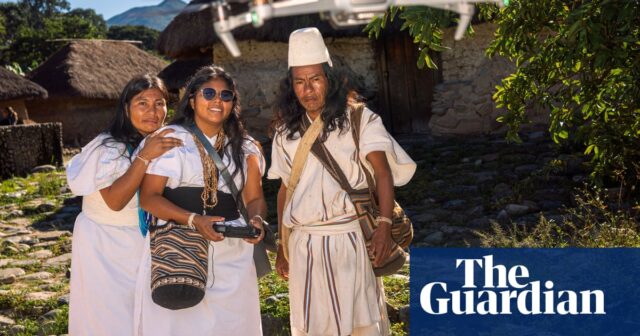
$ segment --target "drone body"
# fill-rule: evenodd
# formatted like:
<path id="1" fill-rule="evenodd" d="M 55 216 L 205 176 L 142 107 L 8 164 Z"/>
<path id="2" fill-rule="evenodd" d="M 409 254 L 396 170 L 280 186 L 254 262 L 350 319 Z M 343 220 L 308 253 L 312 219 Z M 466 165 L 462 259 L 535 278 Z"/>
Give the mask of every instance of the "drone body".
<path id="1" fill-rule="evenodd" d="M 456 40 L 461 39 L 474 13 L 474 3 L 495 3 L 502 7 L 504 0 L 288 0 L 273 2 L 265 0 L 255 0 L 250 5 L 248 11 L 237 15 L 229 15 L 230 7 L 227 1 L 223 0 L 208 1 L 194 1 L 185 8 L 186 12 L 205 10 L 211 10 L 215 17 L 214 24 L 215 32 L 229 51 L 235 57 L 240 57 L 240 52 L 231 31 L 237 27 L 251 23 L 256 27 L 262 26 L 265 20 L 278 17 L 315 13 L 326 13 L 334 27 L 344 27 L 365 24 L 377 15 L 381 15 L 391 6 L 426 6 L 453 11 L 461 15 L 455 35 Z M 245 1 L 231 1 L 235 2 L 247 2 Z"/>

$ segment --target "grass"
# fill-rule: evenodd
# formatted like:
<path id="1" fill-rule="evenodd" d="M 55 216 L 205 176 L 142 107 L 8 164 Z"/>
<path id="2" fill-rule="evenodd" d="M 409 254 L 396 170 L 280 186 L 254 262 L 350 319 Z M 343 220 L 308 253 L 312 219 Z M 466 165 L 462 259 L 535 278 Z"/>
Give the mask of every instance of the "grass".
<path id="1" fill-rule="evenodd" d="M 482 246 L 487 247 L 542 248 L 580 247 L 591 248 L 620 247 L 640 247 L 640 222 L 638 213 L 633 213 L 634 209 L 626 210 L 619 209 L 615 211 L 604 192 L 598 189 L 589 189 L 585 188 L 579 190 L 575 196 L 575 207 L 565 209 L 565 214 L 561 223 L 541 216 L 537 225 L 530 227 L 514 224 L 504 227 L 497 223 L 492 223 L 492 229 L 489 233 L 475 232 L 481 239 Z M 633 208 L 638 209 L 638 204 Z"/>

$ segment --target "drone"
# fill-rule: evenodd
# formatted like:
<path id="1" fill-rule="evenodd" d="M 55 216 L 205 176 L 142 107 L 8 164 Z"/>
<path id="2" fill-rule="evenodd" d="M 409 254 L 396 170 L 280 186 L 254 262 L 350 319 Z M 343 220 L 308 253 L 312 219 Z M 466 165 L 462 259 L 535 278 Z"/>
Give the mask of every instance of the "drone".
<path id="1" fill-rule="evenodd" d="M 391 6 L 425 6 L 453 11 L 460 15 L 454 38 L 458 40 L 462 39 L 474 13 L 474 3 L 495 3 L 501 7 L 508 3 L 508 0 L 285 0 L 281 1 L 253 0 L 249 5 L 249 11 L 235 15 L 230 15 L 230 6 L 228 0 L 215 0 L 211 1 L 193 1 L 182 11 L 187 12 L 197 12 L 209 8 L 214 15 L 214 30 L 232 56 L 239 57 L 241 53 L 231 31 L 236 28 L 250 23 L 257 28 L 261 27 L 265 21 L 273 18 L 304 14 L 321 13 L 323 17 L 328 17 L 333 26 L 339 28 L 365 24 L 378 15 L 382 15 Z M 231 2 L 247 2 L 245 1 L 229 0 Z"/>

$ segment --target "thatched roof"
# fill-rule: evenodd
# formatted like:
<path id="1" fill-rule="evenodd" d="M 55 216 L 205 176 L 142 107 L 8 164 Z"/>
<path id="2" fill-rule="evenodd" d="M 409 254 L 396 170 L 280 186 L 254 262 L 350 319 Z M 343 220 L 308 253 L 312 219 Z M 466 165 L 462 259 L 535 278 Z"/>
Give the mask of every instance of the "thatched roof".
<path id="1" fill-rule="evenodd" d="M 29 78 L 47 89 L 50 96 L 79 97 L 94 99 L 117 99 L 127 82 L 134 76 L 149 73 L 156 74 L 166 66 L 165 61 L 142 50 L 126 42 L 107 40 L 72 40 L 47 59 L 44 63 L 30 73 Z"/>
<path id="2" fill-rule="evenodd" d="M 212 11 L 208 8 L 197 12 L 184 12 L 175 17 L 160 35 L 157 44 L 157 50 L 162 54 L 174 58 L 180 58 L 194 56 L 201 53 L 203 48 L 209 48 L 219 40 L 213 29 Z M 256 28 L 251 25 L 244 25 L 233 30 L 234 38 L 239 41 L 248 40 L 279 42 L 288 42 L 288 37 L 292 31 L 301 28 L 313 26 L 317 27 L 325 37 L 349 37 L 358 36 L 367 37 L 366 33 L 362 32 L 364 26 L 358 26 L 347 29 L 334 29 L 328 21 L 320 19 L 319 14 L 311 14 L 268 19 L 261 28 Z M 233 2 L 232 7 L 232 13 L 239 13 L 247 10 L 247 4 Z"/>
<path id="3" fill-rule="evenodd" d="M 47 92 L 44 88 L 37 84 L 24 78 L 1 66 L 0 67 L 0 100 L 30 99 L 33 98 L 47 98 Z"/>
<path id="4" fill-rule="evenodd" d="M 211 56 L 206 57 L 204 56 L 199 58 L 181 59 L 175 61 L 162 70 L 158 75 L 162 79 L 163 79 L 169 91 L 177 91 L 184 86 L 190 77 L 200 68 L 212 64 L 212 60 Z"/>

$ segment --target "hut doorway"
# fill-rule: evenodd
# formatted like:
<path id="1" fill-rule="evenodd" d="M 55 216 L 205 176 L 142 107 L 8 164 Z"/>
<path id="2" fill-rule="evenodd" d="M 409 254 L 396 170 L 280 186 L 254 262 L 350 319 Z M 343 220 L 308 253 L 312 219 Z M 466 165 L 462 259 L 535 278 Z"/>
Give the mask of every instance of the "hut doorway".
<path id="1" fill-rule="evenodd" d="M 416 65 L 419 53 L 416 46 L 407 32 L 393 32 L 387 33 L 383 32 L 376 43 L 376 55 L 380 78 L 378 97 L 379 108 L 378 112 L 381 116 L 386 127 L 394 134 L 429 133 L 428 123 L 431 116 L 431 105 L 435 85 L 441 81 L 441 63 L 439 54 L 434 54 L 434 60 L 438 66 L 438 70 L 424 69 L 418 69 Z"/>

